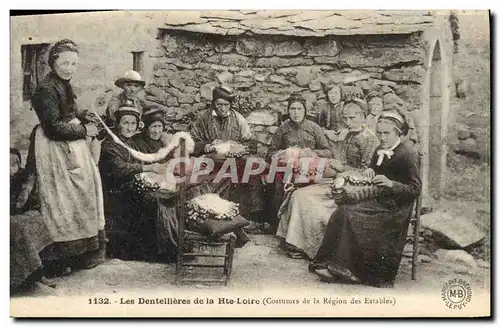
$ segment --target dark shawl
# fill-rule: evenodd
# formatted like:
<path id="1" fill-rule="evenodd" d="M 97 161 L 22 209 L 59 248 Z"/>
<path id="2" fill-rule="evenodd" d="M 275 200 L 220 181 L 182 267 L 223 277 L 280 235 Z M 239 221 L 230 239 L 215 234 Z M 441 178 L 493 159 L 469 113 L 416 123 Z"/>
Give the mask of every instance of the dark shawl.
<path id="1" fill-rule="evenodd" d="M 320 126 L 310 120 L 304 119 L 299 125 L 290 120 L 285 121 L 277 130 L 273 138 L 271 146 L 269 150 L 270 154 L 272 154 L 277 151 L 291 147 L 309 148 L 317 153 L 318 156 L 327 158 L 332 156 L 327 140 L 323 131 Z"/>
<path id="2" fill-rule="evenodd" d="M 191 134 L 195 142 L 195 150 L 193 154 L 194 156 L 203 154 L 205 145 L 212 143 L 215 140 L 227 141 L 231 140 L 240 143 L 245 143 L 249 141 L 255 140 L 255 136 L 251 133 L 249 125 L 241 114 L 231 109 L 229 116 L 223 118 L 213 115 L 213 109 L 208 109 L 196 121 L 191 131 Z"/>
<path id="3" fill-rule="evenodd" d="M 80 119 L 83 123 L 87 122 L 84 119 L 87 111 L 79 111 L 75 101 L 76 97 L 69 81 L 61 79 L 56 73 L 52 71 L 38 84 L 31 100 L 34 109 L 38 117 L 45 134 L 50 140 L 68 141 L 86 138 L 86 128 L 80 124 L 72 124 L 68 122 L 76 117 Z"/>
<path id="4" fill-rule="evenodd" d="M 406 239 L 412 205 L 421 192 L 421 181 L 419 171 L 419 158 L 416 152 L 403 143 L 394 149 L 394 155 L 389 159 L 385 158 L 381 166 L 376 166 L 378 155 L 374 156 L 370 166 L 378 174 L 384 175 L 394 182 L 394 186 L 386 194 L 377 198 L 353 204 L 341 205 L 329 220 L 322 243 L 314 260 L 317 266 L 325 266 L 330 262 L 349 270 L 363 282 L 370 285 L 379 286 L 383 284 L 392 284 L 396 277 Z"/>

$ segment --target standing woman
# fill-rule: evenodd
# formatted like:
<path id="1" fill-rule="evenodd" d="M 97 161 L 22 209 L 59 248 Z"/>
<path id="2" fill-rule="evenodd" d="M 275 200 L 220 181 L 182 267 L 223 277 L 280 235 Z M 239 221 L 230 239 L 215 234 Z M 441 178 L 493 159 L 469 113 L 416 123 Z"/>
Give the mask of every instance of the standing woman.
<path id="1" fill-rule="evenodd" d="M 87 111 L 78 110 L 70 81 L 77 67 L 79 57 L 77 46 L 73 41 L 65 39 L 56 43 L 50 50 L 48 63 L 52 70 L 37 86 L 31 101 L 40 122 L 34 133 L 34 150 L 39 194 L 41 206 L 41 213 L 55 242 L 43 251 L 42 258 L 56 263 L 57 273 L 63 275 L 68 274 L 76 267 L 90 269 L 99 264 L 99 249 L 105 248 L 103 199 L 101 181 L 97 167 L 92 157 L 87 137 L 95 137 L 98 131 Z"/>

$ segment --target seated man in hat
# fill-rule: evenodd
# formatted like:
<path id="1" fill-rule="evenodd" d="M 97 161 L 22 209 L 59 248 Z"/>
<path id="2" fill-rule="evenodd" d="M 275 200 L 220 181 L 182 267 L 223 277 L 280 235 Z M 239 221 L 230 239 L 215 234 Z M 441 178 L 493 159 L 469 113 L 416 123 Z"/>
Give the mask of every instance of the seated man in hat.
<path id="1" fill-rule="evenodd" d="M 142 78 L 138 72 L 131 70 L 125 73 L 124 77 L 119 78 L 115 81 L 115 85 L 123 89 L 121 93 L 114 95 L 113 96 L 108 103 L 106 111 L 106 123 L 109 125 L 114 126 L 116 122 L 114 114 L 121 104 L 127 103 L 132 105 L 138 109 L 141 114 L 143 110 L 146 106 L 145 100 L 139 97 L 139 93 L 144 87 L 146 83 Z"/>

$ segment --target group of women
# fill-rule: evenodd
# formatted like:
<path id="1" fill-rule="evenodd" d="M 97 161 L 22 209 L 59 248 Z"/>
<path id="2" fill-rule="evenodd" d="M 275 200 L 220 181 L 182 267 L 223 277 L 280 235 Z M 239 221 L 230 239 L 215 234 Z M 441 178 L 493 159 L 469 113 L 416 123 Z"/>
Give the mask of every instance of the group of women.
<path id="1" fill-rule="evenodd" d="M 384 95 L 376 92 L 367 94 L 368 104 L 362 97 L 363 92 L 355 90 L 348 95 L 340 85 L 325 86 L 329 106 L 319 114 L 319 125 L 307 119 L 307 102 L 299 96 L 291 96 L 288 104 L 289 120 L 279 127 L 273 142 L 274 150 L 295 146 L 314 151 L 319 157 L 336 158 L 329 163 L 337 166 L 339 175 L 355 171 L 371 179 L 376 186 L 382 189 L 379 196 L 353 203 L 337 204 L 330 194 L 330 181 L 320 183 L 293 186 L 289 188 L 278 212 L 279 222 L 276 235 L 282 240 L 282 246 L 292 258 L 310 260 L 309 270 L 319 275 L 323 281 L 334 282 L 362 283 L 379 287 L 391 287 L 394 283 L 406 239 L 412 206 L 421 191 L 419 164 L 414 135 L 409 133 L 412 125 L 404 111 L 395 104 L 395 94 Z"/>
<path id="2" fill-rule="evenodd" d="M 409 128 L 404 116 L 395 109 L 386 110 L 384 94 L 372 93 L 367 96 L 368 104 L 361 97 L 362 92 L 348 94 L 340 85 L 324 86 L 329 105 L 317 118 L 318 124 L 308 118 L 307 101 L 299 94 L 293 94 L 288 101 L 288 118 L 275 133 L 269 155 L 290 147 L 298 147 L 319 157 L 331 159 L 330 164 L 340 171 L 357 170 L 373 178 L 375 183 L 386 190 L 385 196 L 354 204 L 337 205 L 328 195 L 329 185 L 325 183 L 289 188 L 284 192 L 284 185 L 276 182 L 271 189 L 278 192 L 264 201 L 261 178 L 255 178 L 244 184 L 235 184 L 227 179 L 215 185 L 203 182 L 191 190 L 191 196 L 205 192 L 215 192 L 228 199 L 240 203 L 243 216 L 261 216 L 267 210 L 275 220 L 276 233 L 292 258 L 311 259 L 310 270 L 318 273 L 323 280 L 359 282 L 380 286 L 392 284 L 399 264 L 412 201 L 419 195 L 420 187 L 417 156 L 412 142 L 403 139 Z M 104 259 L 104 251 L 116 258 L 170 261 L 175 253 L 177 224 L 174 203 L 158 203 L 135 188 L 136 175 L 145 172 L 163 173 L 169 157 L 160 162 L 144 163 L 133 156 L 121 143 L 143 153 L 155 153 L 166 145 L 162 136 L 166 126 L 161 111 L 145 109 L 125 93 L 117 106 L 114 101 L 107 121 L 113 122 L 116 135 L 121 142 L 108 137 L 102 142 L 98 164 L 93 159 L 88 140 L 98 136 L 97 117 L 78 108 L 70 81 L 78 62 L 78 47 L 72 40 L 61 40 L 52 47 L 49 54 L 50 73 L 37 87 L 32 99 L 32 104 L 40 122 L 32 134 L 28 164 L 36 178 L 41 217 L 53 242 L 40 252 L 40 257 L 60 275 L 70 274 L 74 269 L 91 269 Z M 234 94 L 224 86 L 213 89 L 212 107 L 198 118 L 190 132 L 195 143 L 194 155 L 209 155 L 217 142 L 236 141 L 254 153 L 258 143 L 244 117 L 232 108 Z M 145 85 L 144 81 L 132 74 L 118 83 L 136 91 Z M 250 239 L 241 228 L 235 231 L 240 248 Z M 204 181 L 213 181 L 210 176 Z"/>

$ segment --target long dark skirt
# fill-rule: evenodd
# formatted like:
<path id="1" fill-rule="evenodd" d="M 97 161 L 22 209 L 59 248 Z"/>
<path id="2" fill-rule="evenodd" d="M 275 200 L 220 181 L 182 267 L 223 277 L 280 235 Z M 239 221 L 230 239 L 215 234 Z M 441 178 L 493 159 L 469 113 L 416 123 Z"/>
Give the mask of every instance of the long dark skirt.
<path id="1" fill-rule="evenodd" d="M 22 214 L 10 217 L 10 286 L 12 290 L 19 286 L 31 275 L 42 267 L 42 259 L 39 252 L 54 242 L 40 213 L 36 209 Z"/>
<path id="2" fill-rule="evenodd" d="M 385 203 L 374 200 L 340 206 L 330 219 L 322 243 L 314 260 L 315 265 L 319 267 L 332 263 L 349 270 L 365 284 L 376 286 L 384 284 L 393 284 L 398 271 L 406 239 L 412 205 L 408 204 L 401 206 L 389 206 Z"/>

